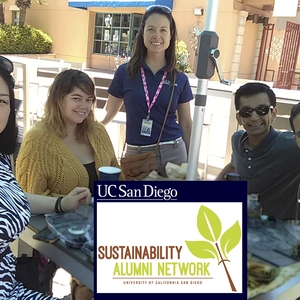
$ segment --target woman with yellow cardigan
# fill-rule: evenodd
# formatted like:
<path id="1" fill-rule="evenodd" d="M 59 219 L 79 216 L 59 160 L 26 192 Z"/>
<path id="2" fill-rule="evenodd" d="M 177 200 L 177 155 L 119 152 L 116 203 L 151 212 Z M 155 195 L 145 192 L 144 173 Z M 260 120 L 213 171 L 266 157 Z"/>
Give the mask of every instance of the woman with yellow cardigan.
<path id="1" fill-rule="evenodd" d="M 104 126 L 99 122 L 95 121 L 93 109 L 96 99 L 94 92 L 94 83 L 86 73 L 74 69 L 70 69 L 60 73 L 55 79 L 49 90 L 48 98 L 45 104 L 44 118 L 27 132 L 21 145 L 16 164 L 16 176 L 23 190 L 36 194 L 56 196 L 68 194 L 75 186 L 90 187 L 93 194 L 93 182 L 98 179 L 98 168 L 102 166 L 119 166 L 110 138 Z M 121 173 L 120 179 L 124 178 Z"/>
<path id="2" fill-rule="evenodd" d="M 73 69 L 69 69 L 58 74 L 50 88 L 45 106 L 44 118 L 27 132 L 21 145 L 16 164 L 16 177 L 22 189 L 27 192 L 42 195 L 47 195 L 56 197 L 66 195 L 74 188 L 78 186 L 89 187 L 93 195 L 93 183 L 97 180 L 99 175 L 98 168 L 102 166 L 111 166 L 120 167 L 117 160 L 112 143 L 104 126 L 95 120 L 93 110 L 96 100 L 94 83 L 86 73 Z M 92 293 L 85 299 L 92 299 Z M 122 172 L 119 179 L 124 179 Z"/>

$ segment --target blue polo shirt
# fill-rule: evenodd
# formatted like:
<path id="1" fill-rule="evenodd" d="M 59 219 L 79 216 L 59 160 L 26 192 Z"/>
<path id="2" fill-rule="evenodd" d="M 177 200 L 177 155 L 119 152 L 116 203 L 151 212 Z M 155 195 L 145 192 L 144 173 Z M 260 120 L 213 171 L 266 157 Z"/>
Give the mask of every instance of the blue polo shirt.
<path id="1" fill-rule="evenodd" d="M 146 118 L 148 110 L 144 90 L 142 79 L 140 70 L 135 78 L 128 78 L 126 70 L 126 64 L 122 64 L 116 71 L 108 91 L 112 95 L 118 98 L 123 98 L 126 111 L 126 140 L 128 144 L 137 145 L 145 145 L 154 144 L 157 142 L 171 94 L 172 88 L 168 79 L 165 80 L 159 95 L 155 103 L 150 112 L 150 118 L 153 122 L 152 129 L 152 133 L 150 137 L 140 135 L 142 120 Z M 161 141 L 167 141 L 174 140 L 182 136 L 182 130 L 176 119 L 176 112 L 178 104 L 187 102 L 193 99 L 193 95 L 188 78 L 183 72 L 177 74 L 173 98 L 162 136 Z M 147 65 L 143 64 L 149 94 L 150 104 L 164 74 L 165 67 L 160 70 L 154 75 Z"/>
<path id="2" fill-rule="evenodd" d="M 290 219 L 296 219 L 298 204 L 298 193 L 300 177 L 300 151 L 294 139 L 294 135 L 292 131 L 280 132 L 275 131 L 272 126 L 270 132 L 258 146 L 252 150 L 244 147 L 243 143 L 247 137 L 247 133 L 243 130 L 235 132 L 232 137 L 232 146 L 233 150 L 232 157 L 232 163 L 235 168 L 236 172 L 242 175 L 243 179 L 247 181 L 249 194 L 258 192 L 260 201 L 263 207 L 263 214 L 283 220 Z"/>

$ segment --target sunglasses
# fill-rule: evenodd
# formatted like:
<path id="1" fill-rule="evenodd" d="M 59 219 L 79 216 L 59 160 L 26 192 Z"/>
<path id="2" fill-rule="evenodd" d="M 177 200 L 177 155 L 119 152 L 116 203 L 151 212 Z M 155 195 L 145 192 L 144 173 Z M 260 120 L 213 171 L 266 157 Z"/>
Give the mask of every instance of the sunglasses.
<path id="1" fill-rule="evenodd" d="M 244 118 L 250 118 L 254 110 L 257 114 L 257 115 L 262 116 L 267 115 L 269 112 L 269 110 L 274 108 L 271 104 L 270 106 L 264 105 L 262 105 L 255 108 L 253 108 L 245 107 L 241 109 L 236 111 L 240 116 Z"/>
<path id="2" fill-rule="evenodd" d="M 2 56 L 0 56 L 0 69 L 1 69 L 7 72 L 12 73 L 14 69 L 14 66 L 12 62 L 8 59 Z"/>
<path id="3" fill-rule="evenodd" d="M 149 12 L 153 10 L 161 10 L 165 12 L 166 13 L 171 14 L 172 12 L 172 11 L 168 6 L 160 5 L 150 5 L 152 6 L 148 6 L 146 9 L 146 12 Z"/>

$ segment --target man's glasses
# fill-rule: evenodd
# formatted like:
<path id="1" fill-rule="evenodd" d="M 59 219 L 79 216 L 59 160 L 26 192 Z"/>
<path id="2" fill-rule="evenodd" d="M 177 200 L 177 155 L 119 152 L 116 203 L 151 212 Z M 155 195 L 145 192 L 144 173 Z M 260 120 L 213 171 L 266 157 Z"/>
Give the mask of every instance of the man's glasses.
<path id="1" fill-rule="evenodd" d="M 13 63 L 8 59 L 2 56 L 0 56 L 0 69 L 1 69 L 10 73 L 12 73 L 14 69 Z"/>
<path id="2" fill-rule="evenodd" d="M 146 8 L 146 12 L 149 12 L 153 10 L 161 10 L 169 14 L 173 13 L 172 12 L 172 11 L 168 6 L 160 5 L 150 5 L 152 6 L 149 6 Z"/>
<path id="3" fill-rule="evenodd" d="M 274 108 L 271 104 L 270 106 L 264 105 L 262 105 L 255 108 L 253 108 L 245 107 L 241 109 L 236 111 L 241 117 L 246 118 L 251 117 L 251 116 L 254 110 L 257 114 L 257 115 L 262 116 L 267 115 L 269 112 L 269 110 Z"/>

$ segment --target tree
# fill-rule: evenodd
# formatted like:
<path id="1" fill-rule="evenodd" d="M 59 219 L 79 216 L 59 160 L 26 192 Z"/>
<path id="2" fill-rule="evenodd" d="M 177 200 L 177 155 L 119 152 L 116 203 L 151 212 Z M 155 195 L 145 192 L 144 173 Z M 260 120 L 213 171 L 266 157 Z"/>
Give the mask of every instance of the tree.
<path id="1" fill-rule="evenodd" d="M 30 9 L 32 3 L 31 0 L 16 0 L 15 3 L 16 6 L 20 9 L 20 13 L 19 26 L 23 26 L 25 23 L 26 13 L 27 9 Z M 43 5 L 42 4 L 43 1 L 39 0 L 36 0 L 39 5 Z"/>
<path id="2" fill-rule="evenodd" d="M 4 12 L 4 2 L 8 1 L 6 0 L 0 0 L 0 24 L 3 23 L 5 23 Z"/>
<path id="3" fill-rule="evenodd" d="M 16 6 L 20 9 L 20 13 L 19 26 L 24 26 L 25 22 L 26 12 L 27 9 L 30 9 L 31 5 L 31 0 L 16 0 L 15 3 Z"/>

